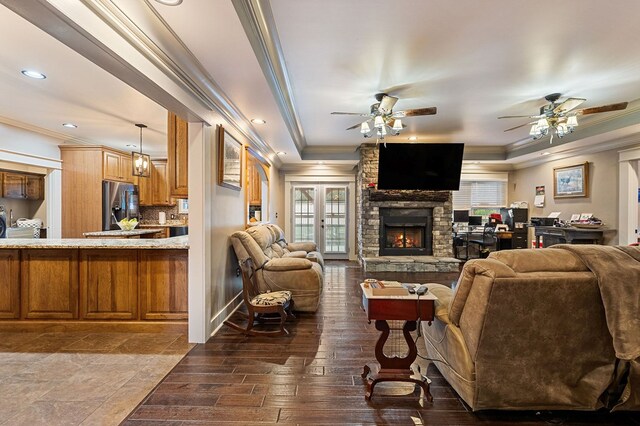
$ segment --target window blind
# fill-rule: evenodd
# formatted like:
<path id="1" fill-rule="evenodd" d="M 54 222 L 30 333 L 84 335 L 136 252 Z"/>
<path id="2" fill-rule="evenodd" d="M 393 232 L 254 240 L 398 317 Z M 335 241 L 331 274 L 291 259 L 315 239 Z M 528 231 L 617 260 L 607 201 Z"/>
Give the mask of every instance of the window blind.
<path id="1" fill-rule="evenodd" d="M 459 191 L 453 191 L 453 209 L 469 209 L 475 207 L 502 207 L 506 206 L 507 194 L 507 181 L 478 181 L 474 180 L 464 181 L 460 181 L 460 187 Z"/>

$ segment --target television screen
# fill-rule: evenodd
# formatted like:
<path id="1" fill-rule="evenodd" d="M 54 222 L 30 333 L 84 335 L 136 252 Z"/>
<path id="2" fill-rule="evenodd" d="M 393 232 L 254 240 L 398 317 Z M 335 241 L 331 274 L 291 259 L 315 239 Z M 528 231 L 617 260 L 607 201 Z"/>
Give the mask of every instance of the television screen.
<path id="1" fill-rule="evenodd" d="M 468 223 L 469 221 L 469 210 L 454 210 L 453 213 L 453 222 L 456 223 Z"/>
<path id="2" fill-rule="evenodd" d="M 432 190 L 459 190 L 460 176 L 464 147 L 463 143 L 438 143 L 430 144 L 389 143 L 379 145 L 378 189 Z"/>

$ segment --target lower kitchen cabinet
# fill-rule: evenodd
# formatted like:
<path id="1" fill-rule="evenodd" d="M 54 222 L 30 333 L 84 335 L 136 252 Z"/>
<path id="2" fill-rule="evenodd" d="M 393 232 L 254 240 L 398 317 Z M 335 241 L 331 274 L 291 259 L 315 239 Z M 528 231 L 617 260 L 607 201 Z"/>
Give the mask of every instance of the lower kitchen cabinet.
<path id="1" fill-rule="evenodd" d="M 188 282 L 188 252 L 184 250 L 140 250 L 140 296 L 141 320 L 156 320 L 167 319 L 176 320 L 188 318 L 188 300 L 187 296 Z"/>
<path id="2" fill-rule="evenodd" d="M 126 320 L 137 319 L 138 313 L 138 254 L 136 250 L 80 250 L 80 317 L 84 319 L 113 319 Z"/>
<path id="3" fill-rule="evenodd" d="M 22 251 L 21 268 L 21 319 L 78 319 L 78 251 L 62 249 L 33 249 Z"/>
<path id="4" fill-rule="evenodd" d="M 15 319 L 19 318 L 20 312 L 20 255 L 19 250 L 0 250 L 0 285 L 0 319 Z"/>

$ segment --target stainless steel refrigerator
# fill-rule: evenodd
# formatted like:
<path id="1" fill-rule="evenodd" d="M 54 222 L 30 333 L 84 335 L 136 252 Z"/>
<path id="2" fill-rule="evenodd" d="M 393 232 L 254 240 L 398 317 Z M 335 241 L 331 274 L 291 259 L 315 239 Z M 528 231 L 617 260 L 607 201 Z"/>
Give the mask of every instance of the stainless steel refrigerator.
<path id="1" fill-rule="evenodd" d="M 125 218 L 135 218 L 139 219 L 139 210 L 138 187 L 132 184 L 104 180 L 102 187 L 102 230 L 120 229 L 116 223 Z"/>

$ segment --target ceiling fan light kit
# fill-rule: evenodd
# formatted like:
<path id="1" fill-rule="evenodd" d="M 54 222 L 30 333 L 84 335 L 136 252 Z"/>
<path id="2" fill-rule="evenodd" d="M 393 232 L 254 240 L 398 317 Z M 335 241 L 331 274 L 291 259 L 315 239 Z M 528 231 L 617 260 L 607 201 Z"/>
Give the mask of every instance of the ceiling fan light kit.
<path id="1" fill-rule="evenodd" d="M 375 95 L 377 102 L 371 105 L 369 113 L 332 112 L 331 115 L 355 115 L 363 117 L 368 117 L 365 121 L 350 127 L 346 130 L 350 130 L 360 127 L 360 132 L 364 138 L 369 138 L 375 135 L 379 139 L 383 139 L 388 134 L 398 136 L 405 126 L 401 118 L 425 115 L 434 115 L 437 111 L 437 107 L 421 108 L 394 112 L 393 109 L 398 99 L 385 93 L 379 93 Z"/>
<path id="2" fill-rule="evenodd" d="M 578 126 L 577 116 L 589 114 L 622 110 L 627 107 L 628 102 L 624 102 L 598 107 L 587 108 L 578 110 L 573 109 L 587 100 L 583 98 L 570 98 L 558 103 L 557 102 L 561 95 L 560 93 L 553 93 L 544 97 L 550 104 L 542 106 L 538 115 L 524 116 L 503 116 L 497 118 L 522 118 L 537 119 L 535 121 L 507 129 L 505 132 L 517 129 L 528 124 L 532 125 L 530 129 L 529 134 L 535 141 L 549 134 L 551 135 L 550 142 L 552 144 L 554 134 L 561 138 L 573 132 Z"/>

